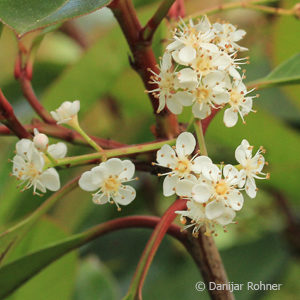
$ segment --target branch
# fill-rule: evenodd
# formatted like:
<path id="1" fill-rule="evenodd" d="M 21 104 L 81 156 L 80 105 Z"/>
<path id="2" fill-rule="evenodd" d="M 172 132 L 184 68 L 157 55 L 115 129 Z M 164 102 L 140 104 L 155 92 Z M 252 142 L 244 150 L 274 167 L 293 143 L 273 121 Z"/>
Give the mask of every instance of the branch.
<path id="1" fill-rule="evenodd" d="M 169 11 L 171 7 L 174 3 L 177 0 L 164 0 L 160 5 L 156 11 L 153 16 L 148 22 L 142 30 L 141 34 L 144 41 L 151 41 L 153 37 L 153 36 L 163 19 L 165 18 Z"/>
<path id="2" fill-rule="evenodd" d="M 80 29 L 74 22 L 75 21 L 70 20 L 62 24 L 62 25 L 59 29 L 59 30 L 72 39 L 83 49 L 85 50 L 87 49 L 89 45 L 86 37 L 84 33 Z"/>
<path id="3" fill-rule="evenodd" d="M 170 226 L 173 221 L 176 217 L 175 211 L 185 209 L 186 207 L 186 201 L 182 199 L 177 199 L 168 209 L 162 217 L 152 233 L 151 237 L 148 241 L 143 253 L 138 264 L 136 271 L 134 275 L 128 292 L 124 299 L 142 299 L 142 287 L 151 264 L 155 254 L 159 246 Z"/>
<path id="4" fill-rule="evenodd" d="M 216 13 L 232 9 L 243 8 L 248 8 L 249 5 L 256 4 L 265 3 L 276 2 L 277 0 L 245 0 L 243 1 L 231 2 L 217 5 L 212 7 L 200 10 L 190 15 L 186 18 L 184 20 L 186 21 L 191 18 L 197 18 L 198 16 L 205 15 L 215 14 Z"/>
<path id="5" fill-rule="evenodd" d="M 33 128 L 37 128 L 40 132 L 52 137 L 61 139 L 71 143 L 78 144 L 90 147 L 90 145 L 84 140 L 80 134 L 72 130 L 62 126 L 51 124 L 46 124 L 40 121 L 41 120 L 34 119 L 32 124 L 23 126 L 28 132 L 33 133 Z M 128 145 L 113 140 L 109 140 L 100 138 L 94 136 L 90 136 L 97 144 L 106 149 L 110 149 L 124 147 Z M 4 126 L 0 126 L 0 135 L 10 135 L 13 133 L 9 129 Z"/>
<path id="6" fill-rule="evenodd" d="M 22 138 L 30 138 L 31 136 L 15 116 L 13 108 L 5 97 L 1 89 L 0 90 L 0 121 L 15 134 L 15 135 L 21 139 Z"/>
<path id="7" fill-rule="evenodd" d="M 208 286 L 210 282 L 214 282 L 217 284 L 228 284 L 227 276 L 219 253 L 214 241 L 212 237 L 205 235 L 205 227 L 202 226 L 199 232 L 198 238 L 196 238 L 192 235 L 191 231 L 188 231 L 186 247 L 188 251 L 191 255 L 199 268 L 206 286 Z M 214 289 L 208 289 L 211 299 L 216 300 L 234 300 L 234 295 L 227 289 L 218 290 Z"/>
<path id="8" fill-rule="evenodd" d="M 20 75 L 19 80 L 24 97 L 25 97 L 31 106 L 35 111 L 42 119 L 45 122 L 51 124 L 55 124 L 56 122 L 49 113 L 38 100 L 32 87 L 31 81 L 30 81 L 25 73 L 25 69 L 21 71 L 21 77 Z"/>
<path id="9" fill-rule="evenodd" d="M 150 69 L 158 73 L 159 71 L 155 57 L 149 41 L 143 40 L 142 35 L 143 29 L 138 19 L 131 0 L 114 0 L 109 6 L 112 10 L 122 30 L 131 50 L 133 56 L 133 60 L 131 63 L 132 67 L 135 69 L 142 79 L 147 90 L 151 90 L 156 87 L 150 83 L 152 74 L 149 70 Z M 156 115 L 156 123 L 155 136 L 161 138 L 171 138 L 177 136 L 179 133 L 179 126 L 177 121 L 177 117 L 166 108 L 159 114 L 156 113 L 158 108 L 159 102 L 150 92 L 149 97 L 152 104 L 153 110 Z"/>

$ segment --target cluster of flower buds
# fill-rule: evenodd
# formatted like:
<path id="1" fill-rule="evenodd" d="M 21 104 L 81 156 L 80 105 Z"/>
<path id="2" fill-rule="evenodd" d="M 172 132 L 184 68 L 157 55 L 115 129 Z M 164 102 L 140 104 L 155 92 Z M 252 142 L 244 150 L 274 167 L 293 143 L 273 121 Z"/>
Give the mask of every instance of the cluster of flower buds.
<path id="1" fill-rule="evenodd" d="M 163 192 L 166 197 L 175 194 L 183 198 L 188 199 L 187 204 L 187 210 L 176 212 L 181 216 L 181 220 L 185 225 L 187 216 L 191 221 L 185 228 L 194 226 L 193 233 L 196 237 L 201 226 L 205 225 L 208 234 L 214 231 L 213 228 L 215 224 L 225 226 L 233 222 L 237 211 L 243 207 L 244 199 L 242 192 L 243 190 L 252 198 L 256 197 L 257 187 L 256 189 L 255 179 L 269 179 L 269 174 L 261 172 L 266 163 L 262 154 L 265 150 L 261 147 L 253 157 L 252 152 L 253 147 L 245 140 L 236 148 L 235 156 L 239 164 L 237 165 L 224 164 L 218 165 L 214 164 L 209 157 L 196 154 L 191 156 L 195 149 L 196 143 L 194 136 L 191 133 L 185 132 L 178 136 L 175 147 L 173 148 L 166 144 L 157 152 L 157 163 L 153 164 L 169 169 L 169 171 L 163 174 L 158 174 L 161 176 L 166 175 L 163 184 Z"/>
<path id="2" fill-rule="evenodd" d="M 248 49 L 237 44 L 247 33 L 243 30 L 237 29 L 232 24 L 224 23 L 217 23 L 211 24 L 207 17 L 205 16 L 195 24 L 191 19 L 188 25 L 183 22 L 174 31 L 173 36 L 173 40 L 167 47 L 160 64 L 160 73 L 156 74 L 153 70 L 150 70 L 153 74 L 151 83 L 155 84 L 157 87 L 150 91 L 159 101 L 158 113 L 166 107 L 174 114 L 179 114 L 183 111 L 183 106 L 192 106 L 192 110 L 193 114 L 196 118 L 203 119 L 207 117 L 211 114 L 212 109 L 221 108 L 227 105 L 224 115 L 224 122 L 227 127 L 232 127 L 237 123 L 239 114 L 244 123 L 244 116 L 253 111 L 252 106 L 253 98 L 258 97 L 248 95 L 254 90 L 248 91 L 242 81 L 245 76 L 240 74 L 240 65 L 248 63 L 247 58 L 237 58 L 238 51 L 244 51 Z"/>

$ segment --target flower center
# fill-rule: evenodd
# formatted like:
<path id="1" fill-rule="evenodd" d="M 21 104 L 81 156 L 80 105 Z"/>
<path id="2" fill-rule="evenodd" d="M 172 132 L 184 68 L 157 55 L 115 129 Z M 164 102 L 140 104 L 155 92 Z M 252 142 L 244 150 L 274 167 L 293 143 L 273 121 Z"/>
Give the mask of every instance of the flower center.
<path id="1" fill-rule="evenodd" d="M 202 55 L 197 55 L 197 57 L 195 63 L 193 64 L 193 68 L 195 68 L 195 70 L 203 76 L 207 75 L 208 73 L 214 69 L 213 65 L 212 64 L 212 56 L 205 54 L 200 54 Z"/>
<path id="2" fill-rule="evenodd" d="M 103 189 L 107 192 L 116 192 L 118 191 L 121 184 L 120 180 L 116 177 L 110 176 L 110 177 L 106 179 L 103 185 Z"/>
<path id="3" fill-rule="evenodd" d="M 224 181 L 223 179 L 219 181 L 215 186 L 215 190 L 217 194 L 221 196 L 221 195 L 225 195 L 229 189 L 229 188 L 225 180 Z"/>
<path id="4" fill-rule="evenodd" d="M 197 102 L 200 104 L 206 101 L 204 100 L 207 99 L 209 95 L 209 90 L 203 87 L 199 87 L 201 88 L 197 88 L 195 92 L 196 96 Z"/>
<path id="5" fill-rule="evenodd" d="M 175 169 L 178 173 L 178 174 L 182 176 L 188 173 L 189 173 L 190 169 L 190 163 L 189 159 L 185 158 L 178 160 L 177 165 L 175 168 Z"/>
<path id="6" fill-rule="evenodd" d="M 170 72 L 165 72 L 163 76 L 162 75 L 161 80 L 159 84 L 160 89 L 165 91 L 168 92 L 174 90 L 174 74 Z"/>
<path id="7" fill-rule="evenodd" d="M 232 91 L 230 93 L 230 98 L 229 102 L 232 107 L 237 107 L 244 101 L 244 97 L 242 93 L 238 92 L 236 89 L 232 89 Z"/>

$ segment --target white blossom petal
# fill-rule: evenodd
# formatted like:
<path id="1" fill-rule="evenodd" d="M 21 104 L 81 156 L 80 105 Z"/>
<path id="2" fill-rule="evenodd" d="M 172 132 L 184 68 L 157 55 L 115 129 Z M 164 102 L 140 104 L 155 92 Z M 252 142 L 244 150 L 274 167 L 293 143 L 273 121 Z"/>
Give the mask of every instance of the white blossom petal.
<path id="1" fill-rule="evenodd" d="M 192 190 L 192 196 L 195 201 L 200 203 L 204 203 L 207 202 L 212 195 L 212 191 L 210 187 L 208 185 L 204 184 L 195 184 Z"/>
<path id="2" fill-rule="evenodd" d="M 50 168 L 46 170 L 41 174 L 39 179 L 42 184 L 49 190 L 52 191 L 56 191 L 60 189 L 60 181 L 59 176 L 57 172 L 54 168 Z"/>
<path id="3" fill-rule="evenodd" d="M 181 157 L 189 155 L 194 151 L 196 145 L 196 141 L 194 137 L 191 133 L 187 132 L 182 132 L 178 137 L 176 141 L 176 151 L 179 157 Z"/>
<path id="4" fill-rule="evenodd" d="M 122 205 L 127 205 L 129 204 L 135 199 L 136 195 L 136 190 L 132 187 L 128 185 L 122 185 L 118 192 L 120 193 L 112 196 L 114 201 Z"/>
<path id="5" fill-rule="evenodd" d="M 225 207 L 223 203 L 219 201 L 213 201 L 209 203 L 208 203 L 205 208 L 205 213 L 207 218 L 212 220 L 213 219 L 220 217 L 224 212 L 225 211 Z"/>
<path id="6" fill-rule="evenodd" d="M 175 194 L 175 188 L 179 180 L 179 177 L 175 175 L 171 176 L 172 175 L 167 175 L 169 176 L 166 176 L 163 182 L 163 195 L 167 197 L 172 195 Z"/>
<path id="7" fill-rule="evenodd" d="M 238 113 L 233 110 L 232 108 L 229 108 L 225 110 L 224 115 L 224 119 L 223 117 L 224 122 L 227 127 L 231 127 L 235 126 L 238 120 Z"/>

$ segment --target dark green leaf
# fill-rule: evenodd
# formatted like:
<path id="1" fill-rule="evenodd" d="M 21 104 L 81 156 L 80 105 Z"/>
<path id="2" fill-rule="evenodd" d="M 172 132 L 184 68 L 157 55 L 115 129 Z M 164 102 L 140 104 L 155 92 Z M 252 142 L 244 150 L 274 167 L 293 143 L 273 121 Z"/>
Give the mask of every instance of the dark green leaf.
<path id="1" fill-rule="evenodd" d="M 249 85 L 258 85 L 261 87 L 265 87 L 278 86 L 285 85 L 296 84 L 300 82 L 300 54 L 297 54 L 292 57 L 275 68 L 270 74 L 263 78 L 253 81 L 255 82 L 250 82 Z"/>
<path id="2" fill-rule="evenodd" d="M 56 0 L 49 1 L 29 0 L 2 0 L 0 3 L 0 17 L 1 21 L 10 27 L 20 36 L 21 36 L 28 32 L 60 22 L 89 13 L 109 4 L 110 0 Z"/>
<path id="3" fill-rule="evenodd" d="M 71 295 L 75 279 L 74 277 L 76 269 L 76 253 L 68 254 L 63 258 L 42 271 L 34 278 L 25 284 L 6 300 L 42 299 L 47 300 L 57 299 L 62 300 L 69 300 Z M 10 260 L 15 259 L 29 252 L 35 251 L 43 246 L 43 245 L 56 240 L 65 238 L 66 234 L 57 224 L 48 219 L 41 219 L 25 238 L 12 253 Z M 14 281 L 15 277 L 13 273 L 12 276 L 5 279 L 8 281 Z M 0 284 L 2 290 L 2 281 Z"/>

